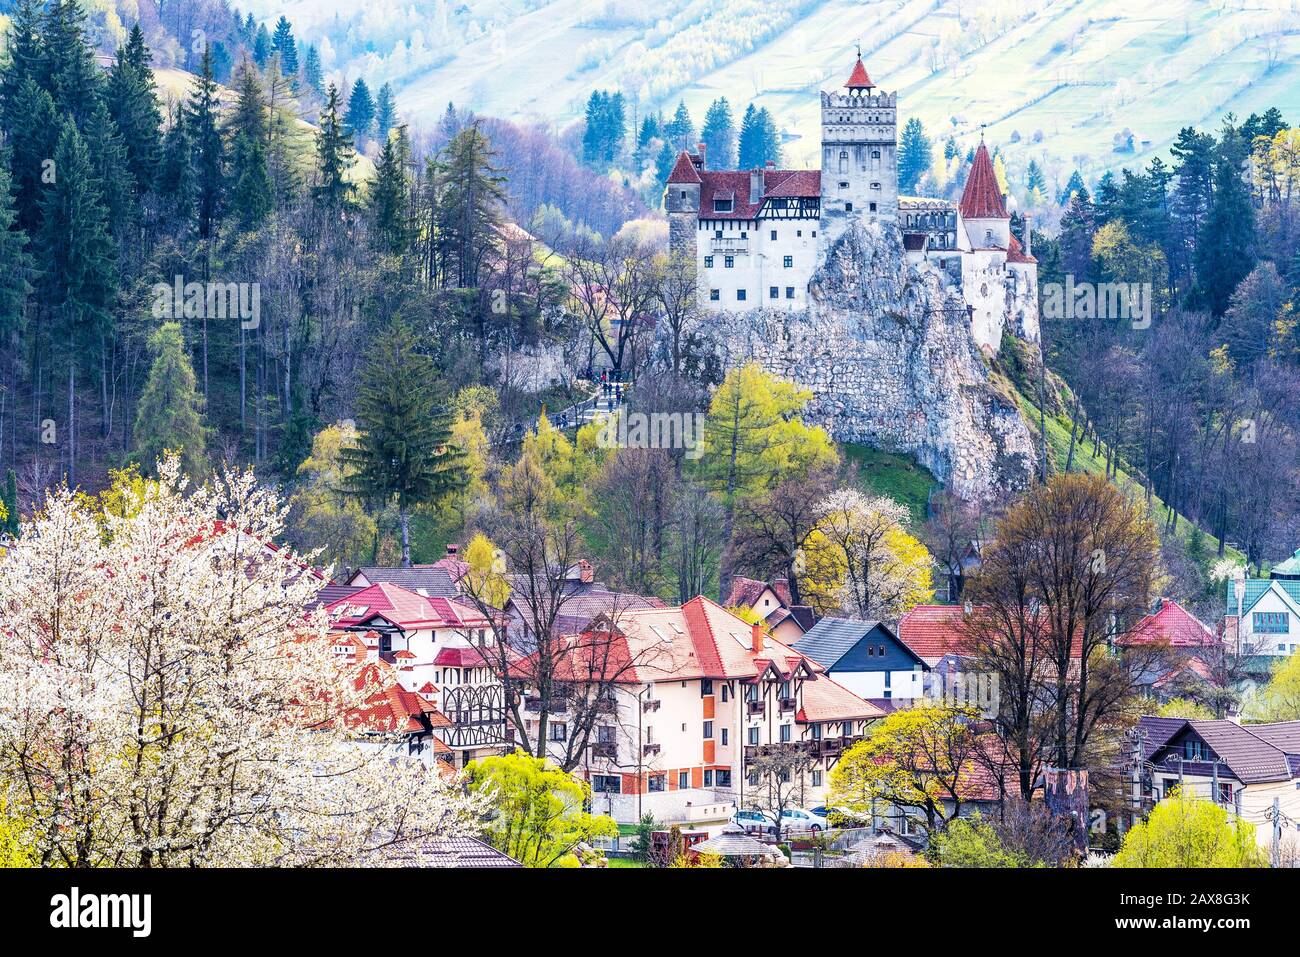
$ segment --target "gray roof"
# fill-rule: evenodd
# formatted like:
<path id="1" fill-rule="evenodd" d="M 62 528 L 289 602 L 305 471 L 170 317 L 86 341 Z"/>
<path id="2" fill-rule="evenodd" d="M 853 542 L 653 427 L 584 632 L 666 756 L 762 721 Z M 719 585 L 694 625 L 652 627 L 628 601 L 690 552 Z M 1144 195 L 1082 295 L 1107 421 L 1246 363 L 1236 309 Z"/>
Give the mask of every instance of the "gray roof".
<path id="1" fill-rule="evenodd" d="M 691 847 L 694 852 L 714 854 L 726 857 L 765 856 L 772 852 L 773 847 L 730 827 L 725 829 L 719 834 Z"/>
<path id="2" fill-rule="evenodd" d="M 355 571 L 348 582 L 362 574 L 370 584 L 388 583 L 396 585 L 426 597 L 456 597 L 459 593 L 447 570 L 429 565 L 418 565 L 409 567 L 362 566 Z"/>
<path id="3" fill-rule="evenodd" d="M 1189 726 L 1227 766 L 1230 772 L 1244 784 L 1291 780 L 1294 776 L 1292 759 L 1300 754 L 1300 722 L 1285 722 L 1243 726 L 1229 720 L 1166 719 L 1143 716 L 1140 722 L 1140 729 L 1147 733 L 1148 760 L 1180 733 L 1184 726 Z"/>
<path id="4" fill-rule="evenodd" d="M 796 651 L 830 669 L 866 635 L 879 625 L 893 637 L 893 633 L 879 621 L 829 617 L 824 617 L 791 646 Z"/>
<path id="5" fill-rule="evenodd" d="M 448 868 L 517 868 L 523 866 L 506 854 L 475 838 L 459 835 L 424 839 L 407 842 L 376 852 L 377 861 L 386 866 Z"/>

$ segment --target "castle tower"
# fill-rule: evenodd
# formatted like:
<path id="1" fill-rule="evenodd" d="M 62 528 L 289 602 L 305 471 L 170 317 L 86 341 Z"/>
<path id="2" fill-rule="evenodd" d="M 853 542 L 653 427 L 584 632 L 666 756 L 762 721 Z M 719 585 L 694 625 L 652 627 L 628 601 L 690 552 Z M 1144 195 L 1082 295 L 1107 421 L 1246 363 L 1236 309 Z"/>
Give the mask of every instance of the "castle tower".
<path id="1" fill-rule="evenodd" d="M 664 206 L 669 219 L 669 251 L 686 253 L 692 258 L 696 257 L 697 237 L 702 179 L 698 171 L 704 164 L 702 143 L 698 157 L 692 157 L 685 149 L 681 152 L 667 181 Z"/>
<path id="2" fill-rule="evenodd" d="M 824 249 L 842 234 L 850 222 L 871 219 L 895 221 L 898 209 L 896 116 L 897 110 L 896 94 L 877 92 L 859 56 L 843 92 L 821 92 L 822 159 L 819 239 Z"/>
<path id="3" fill-rule="evenodd" d="M 1011 244 L 1010 219 L 989 152 L 981 138 L 960 202 L 959 208 L 971 249 L 1009 249 Z"/>

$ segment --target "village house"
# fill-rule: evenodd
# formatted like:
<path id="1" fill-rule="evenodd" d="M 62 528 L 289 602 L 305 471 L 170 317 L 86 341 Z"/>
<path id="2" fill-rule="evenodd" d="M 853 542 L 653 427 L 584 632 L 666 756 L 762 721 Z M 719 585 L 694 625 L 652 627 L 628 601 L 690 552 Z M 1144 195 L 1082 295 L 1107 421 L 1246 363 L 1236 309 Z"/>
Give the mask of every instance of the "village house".
<path id="1" fill-rule="evenodd" d="M 894 702 L 906 703 L 924 696 L 928 687 L 926 677 L 932 668 L 883 622 L 847 618 L 825 617 L 791 646 L 798 652 L 821 664 L 832 678 L 856 694 L 887 711 Z"/>
<path id="2" fill-rule="evenodd" d="M 1280 811 L 1292 820 L 1300 819 L 1300 721 L 1243 726 L 1231 720 L 1189 720 L 1145 715 L 1139 720 L 1136 739 L 1141 761 L 1135 761 L 1130 774 L 1132 806 L 1139 812 L 1147 812 L 1154 804 L 1180 787 L 1200 798 L 1214 801 L 1252 825 L 1261 845 L 1268 846 L 1272 839 L 1272 826 L 1267 816 L 1276 800 Z"/>
<path id="3" fill-rule="evenodd" d="M 1226 650 L 1220 637 L 1173 599 L 1161 598 L 1156 610 L 1142 619 L 1118 644 L 1124 647 L 1159 644 L 1167 648 L 1167 653 L 1141 676 L 1139 686 L 1143 692 L 1160 704 L 1177 697 L 1203 698 L 1219 679 L 1220 666 Z"/>
<path id="4" fill-rule="evenodd" d="M 749 625 L 707 598 L 698 597 L 679 607 L 632 610 L 614 622 L 599 618 L 591 627 L 604 630 L 616 648 L 620 671 L 593 732 L 583 766 L 575 771 L 591 783 L 594 809 L 622 823 L 636 823 L 645 812 L 662 821 L 686 823 L 724 819 L 736 809 L 762 802 L 755 760 L 779 746 L 797 746 L 808 759 L 792 783 L 796 803 L 815 804 L 825 796 L 829 772 L 845 749 L 862 738 L 868 724 L 883 712 L 831 679 L 820 665 L 767 635 L 761 624 Z M 569 733 L 562 710 L 556 714 L 560 735 Z"/>
<path id="5" fill-rule="evenodd" d="M 799 639 L 814 624 L 815 616 L 810 606 L 792 604 L 788 579 L 778 578 L 768 582 L 738 576 L 733 579 L 729 595 L 724 605 L 728 608 L 746 608 L 761 617 L 769 634 L 781 643 L 790 644 Z"/>
<path id="6" fill-rule="evenodd" d="M 1224 623 L 1225 636 L 1234 643 L 1237 653 L 1243 656 L 1282 656 L 1294 654 L 1300 642 L 1300 548 L 1292 557 L 1274 566 L 1268 578 L 1230 580 L 1226 585 L 1227 610 Z"/>

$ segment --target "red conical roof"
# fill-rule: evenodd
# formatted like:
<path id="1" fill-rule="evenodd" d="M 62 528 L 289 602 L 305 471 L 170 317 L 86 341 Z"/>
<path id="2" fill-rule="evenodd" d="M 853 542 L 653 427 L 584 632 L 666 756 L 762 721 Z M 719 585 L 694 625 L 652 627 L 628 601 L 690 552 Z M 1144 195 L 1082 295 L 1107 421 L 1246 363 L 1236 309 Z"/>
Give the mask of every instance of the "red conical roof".
<path id="1" fill-rule="evenodd" d="M 860 56 L 859 55 L 851 75 L 845 85 L 848 89 L 869 89 L 875 86 L 868 75 Z"/>
<path id="2" fill-rule="evenodd" d="M 1005 219 L 1009 218 L 989 153 L 982 140 L 975 155 L 973 164 L 965 185 L 959 208 L 964 219 Z"/>
<path id="3" fill-rule="evenodd" d="M 687 151 L 683 150 L 679 155 L 674 167 L 667 181 L 670 184 L 698 184 L 702 181 Z"/>

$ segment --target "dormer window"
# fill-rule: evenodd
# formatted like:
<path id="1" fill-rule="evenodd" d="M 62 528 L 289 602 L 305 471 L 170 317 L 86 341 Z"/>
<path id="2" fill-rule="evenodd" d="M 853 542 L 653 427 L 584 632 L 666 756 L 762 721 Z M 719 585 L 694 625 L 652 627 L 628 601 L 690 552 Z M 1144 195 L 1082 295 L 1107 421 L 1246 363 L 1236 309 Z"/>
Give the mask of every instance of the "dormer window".
<path id="1" fill-rule="evenodd" d="M 721 213 L 728 213 L 733 211 L 733 206 L 734 200 L 730 198 L 725 199 L 719 198 L 714 198 L 714 211 Z"/>

